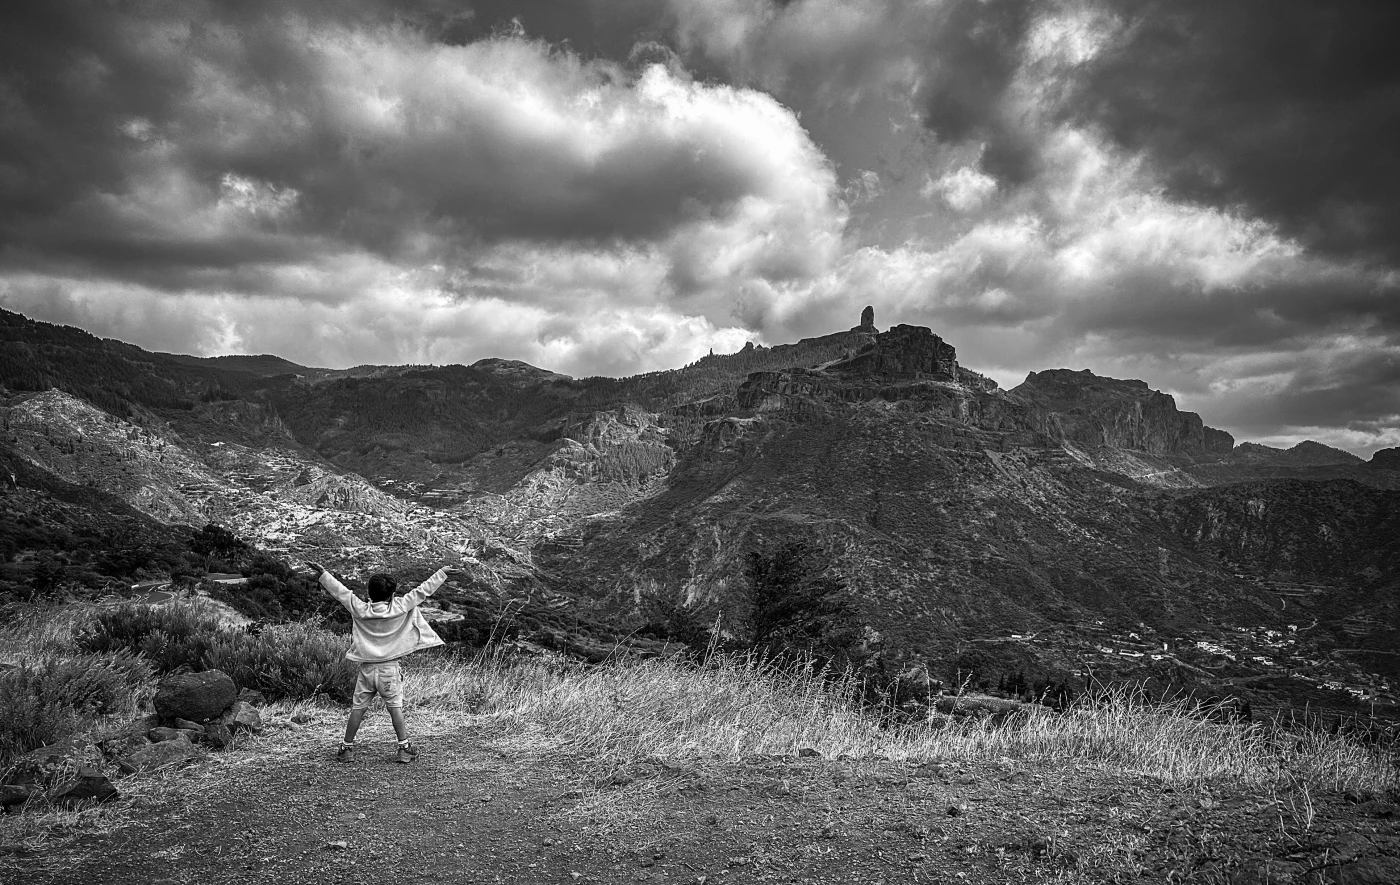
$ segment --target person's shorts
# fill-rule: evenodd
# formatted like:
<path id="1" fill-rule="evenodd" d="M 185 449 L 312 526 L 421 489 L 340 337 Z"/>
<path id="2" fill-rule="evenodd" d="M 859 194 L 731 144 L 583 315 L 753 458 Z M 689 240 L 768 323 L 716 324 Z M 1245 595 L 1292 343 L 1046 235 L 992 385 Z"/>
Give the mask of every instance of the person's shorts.
<path id="1" fill-rule="evenodd" d="M 351 709 L 364 710 L 376 695 L 383 698 L 386 707 L 401 708 L 403 704 L 402 671 L 398 661 L 360 663 Z"/>

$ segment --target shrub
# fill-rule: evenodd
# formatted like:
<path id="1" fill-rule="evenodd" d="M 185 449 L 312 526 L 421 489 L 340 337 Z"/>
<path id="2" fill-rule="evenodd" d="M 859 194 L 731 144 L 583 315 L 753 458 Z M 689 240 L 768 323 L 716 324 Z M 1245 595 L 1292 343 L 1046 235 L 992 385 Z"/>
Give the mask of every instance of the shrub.
<path id="1" fill-rule="evenodd" d="M 218 669 L 228 674 L 238 686 L 256 689 L 271 698 L 308 698 L 322 691 L 343 702 L 350 701 L 356 674 L 355 664 L 344 659 L 346 639 L 320 625 L 308 622 L 266 626 L 256 633 L 225 628 L 197 602 L 176 602 L 162 606 L 126 605 L 103 611 L 77 637 L 78 648 L 89 653 L 120 652 L 141 654 L 158 672 L 167 673 L 181 668 L 195 671 Z"/>
<path id="2" fill-rule="evenodd" d="M 857 665 L 860 630 L 856 607 L 844 582 L 829 571 L 830 553 L 801 540 L 775 543 L 749 553 L 745 571 L 749 596 L 748 629 L 750 646 L 764 656 L 781 661 L 812 660 L 839 673 Z"/>
<path id="3" fill-rule="evenodd" d="M 290 699 L 309 698 L 321 691 L 342 702 L 350 702 L 356 678 L 356 665 L 345 658 L 346 643 L 344 638 L 317 625 L 303 622 L 265 627 L 256 634 L 227 632 L 218 636 L 207 649 L 203 663 L 207 669 L 219 669 L 228 674 L 239 687 L 256 689 L 271 699 L 286 698 Z"/>
<path id="4" fill-rule="evenodd" d="M 150 666 L 126 651 L 111 655 L 49 658 L 0 673 L 0 709 L 6 714 L 0 720 L 0 768 L 14 758 L 33 749 L 65 740 L 98 717 L 126 711 L 133 707 L 133 692 L 151 677 Z"/>
<path id="5" fill-rule="evenodd" d="M 158 672 L 167 673 L 182 668 L 196 670 L 205 668 L 202 664 L 211 641 L 220 629 L 218 618 L 195 603 L 175 601 L 161 606 L 139 604 L 118 606 L 101 611 L 89 625 L 77 632 L 74 642 L 81 651 L 96 654 L 121 651 L 141 654 Z"/>

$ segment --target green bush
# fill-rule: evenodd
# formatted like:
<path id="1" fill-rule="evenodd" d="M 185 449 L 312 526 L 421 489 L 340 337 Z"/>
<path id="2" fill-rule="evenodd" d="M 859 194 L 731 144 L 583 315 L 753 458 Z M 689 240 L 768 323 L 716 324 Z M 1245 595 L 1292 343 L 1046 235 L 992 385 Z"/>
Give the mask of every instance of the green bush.
<path id="1" fill-rule="evenodd" d="M 861 633 L 858 609 L 845 582 L 829 568 L 833 555 L 823 548 L 803 540 L 774 542 L 749 552 L 745 570 L 749 607 L 747 622 L 749 647 L 774 661 L 808 661 L 840 671 L 859 667 L 863 660 L 859 647 Z"/>
<path id="2" fill-rule="evenodd" d="M 167 673 L 182 668 L 194 670 L 207 669 L 202 664 L 210 644 L 221 628 L 217 618 L 193 603 L 176 601 L 163 605 L 132 604 L 113 607 L 99 612 L 91 623 L 75 635 L 76 644 L 81 651 L 94 654 L 123 651 L 141 654 L 158 672 Z"/>
<path id="3" fill-rule="evenodd" d="M 104 610 L 75 637 L 78 647 L 84 652 L 138 654 L 162 674 L 181 669 L 197 671 L 217 669 L 227 673 L 240 688 L 254 688 L 270 698 L 308 698 L 321 691 L 344 702 L 350 701 L 356 674 L 355 665 L 344 658 L 348 639 L 312 622 L 300 622 L 264 627 L 257 632 L 226 628 L 196 603 L 175 601 L 162 606 L 126 605 Z"/>
<path id="4" fill-rule="evenodd" d="M 0 719 L 0 768 L 14 758 L 33 749 L 65 740 L 98 717 L 126 711 L 133 707 L 133 692 L 152 676 L 150 665 L 125 651 L 111 655 L 50 658 L 0 673 L 0 709 L 5 713 Z"/>
<path id="5" fill-rule="evenodd" d="M 303 622 L 266 627 L 256 634 L 227 632 L 218 636 L 207 649 L 204 664 L 206 669 L 218 669 L 228 674 L 238 686 L 259 690 L 270 699 L 287 698 L 308 698 L 322 691 L 341 702 L 350 702 L 358 667 L 344 657 L 347 645 L 345 638 L 314 624 Z"/>

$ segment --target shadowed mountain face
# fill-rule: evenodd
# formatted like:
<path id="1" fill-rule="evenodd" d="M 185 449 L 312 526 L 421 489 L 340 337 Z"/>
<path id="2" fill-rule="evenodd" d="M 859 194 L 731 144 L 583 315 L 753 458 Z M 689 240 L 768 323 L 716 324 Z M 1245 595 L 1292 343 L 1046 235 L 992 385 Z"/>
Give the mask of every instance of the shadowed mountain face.
<path id="1" fill-rule="evenodd" d="M 1244 627 L 1285 631 L 1313 621 L 1307 648 L 1381 648 L 1396 637 L 1396 512 L 1400 475 L 1385 452 L 1369 463 L 1312 442 L 1283 451 L 1234 441 L 1146 384 L 1062 369 L 1034 373 L 1010 392 L 959 364 L 955 348 L 928 329 L 902 325 L 880 333 L 871 319 L 848 331 L 785 345 L 706 357 L 684 368 L 621 379 L 574 379 L 514 361 L 487 359 L 470 366 L 307 369 L 269 357 L 201 359 L 161 355 L 0 311 L 3 443 L 36 469 L 101 490 L 166 523 L 224 522 L 253 541 L 354 572 L 461 556 L 496 590 L 545 588 L 582 607 L 634 624 L 676 607 L 717 613 L 734 630 L 746 614 L 742 565 L 755 545 L 781 537 L 820 541 L 831 554 L 830 566 L 856 594 L 869 642 L 894 658 L 947 659 L 982 641 L 1017 642 L 1015 654 L 1048 672 L 1074 672 L 1125 634 L 1180 637 Z M 1200 668 L 1171 651 L 1162 666 Z M 1147 662 L 1146 650 L 1111 653 Z"/>
<path id="2" fill-rule="evenodd" d="M 1231 434 L 1204 425 L 1198 414 L 1178 411 L 1173 397 L 1150 389 L 1145 382 L 1101 378 L 1088 371 L 1059 369 L 1033 373 L 1011 393 L 1040 408 L 1044 430 L 1054 438 L 1077 446 L 1114 448 L 1143 451 L 1156 455 L 1204 456 L 1229 454 L 1235 444 Z"/>

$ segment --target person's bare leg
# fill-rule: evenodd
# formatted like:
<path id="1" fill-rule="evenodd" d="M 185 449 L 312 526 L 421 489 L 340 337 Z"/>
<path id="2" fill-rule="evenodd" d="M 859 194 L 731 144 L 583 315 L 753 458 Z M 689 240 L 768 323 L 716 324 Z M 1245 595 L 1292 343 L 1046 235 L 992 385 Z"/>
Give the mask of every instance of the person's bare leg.
<path id="1" fill-rule="evenodd" d="M 345 734 L 345 743 L 349 744 L 353 742 L 364 717 L 367 709 L 352 709 L 348 719 Z M 391 708 L 391 717 L 394 712 Z"/>
<path id="2" fill-rule="evenodd" d="M 387 707 L 396 736 L 399 742 L 402 743 L 408 739 L 408 734 L 403 714 L 402 707 Z"/>

